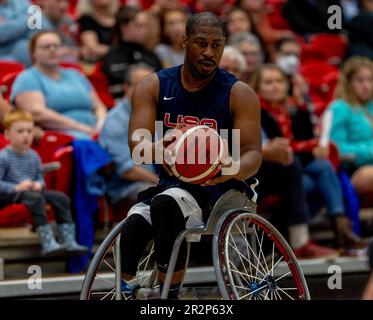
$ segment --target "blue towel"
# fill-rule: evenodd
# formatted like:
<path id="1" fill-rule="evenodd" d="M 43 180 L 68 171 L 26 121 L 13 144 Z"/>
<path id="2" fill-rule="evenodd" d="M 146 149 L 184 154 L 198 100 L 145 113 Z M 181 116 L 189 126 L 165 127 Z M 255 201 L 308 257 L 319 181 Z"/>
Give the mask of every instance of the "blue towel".
<path id="1" fill-rule="evenodd" d="M 74 163 L 75 173 L 74 182 L 75 186 L 74 197 L 77 242 L 90 248 L 92 248 L 94 241 L 94 226 L 93 215 L 98 208 L 98 196 L 103 195 L 106 191 L 104 180 L 97 172 L 98 170 L 112 161 L 111 157 L 99 144 L 94 141 L 86 140 L 76 140 L 73 142 L 74 154 Z M 76 273 L 84 271 L 90 258 L 90 253 L 83 256 L 76 256 L 69 259 L 68 268 L 69 272 Z"/>

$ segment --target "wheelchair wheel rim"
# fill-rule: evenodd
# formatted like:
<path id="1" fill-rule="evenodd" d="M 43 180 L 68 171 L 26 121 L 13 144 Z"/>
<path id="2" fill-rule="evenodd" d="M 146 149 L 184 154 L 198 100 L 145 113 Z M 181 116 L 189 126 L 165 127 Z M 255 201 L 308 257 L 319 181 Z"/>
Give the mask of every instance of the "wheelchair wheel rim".
<path id="1" fill-rule="evenodd" d="M 301 270 L 294 254 L 280 233 L 267 221 L 256 214 L 244 213 L 230 215 L 222 226 L 219 246 L 221 271 L 225 280 L 224 284 L 230 299 L 267 300 L 279 300 L 288 299 L 292 300 L 301 299 L 309 299 L 308 289 Z M 269 257 L 264 253 L 263 242 L 265 238 L 272 243 L 272 253 Z M 249 259 L 242 254 L 238 249 L 237 240 L 234 239 L 233 234 L 242 238 L 240 246 L 244 246 L 248 253 Z M 245 228 L 249 228 L 258 247 L 255 251 L 253 245 L 247 240 Z M 280 276 L 275 273 L 276 268 L 281 266 L 286 271 Z M 281 286 L 292 276 L 291 286 Z M 237 223 L 243 225 L 237 227 Z"/>
<path id="2" fill-rule="evenodd" d="M 97 263 L 93 271 L 94 273 L 89 285 L 88 294 L 88 299 L 93 300 L 112 300 L 116 299 L 115 284 L 115 262 L 116 256 L 114 248 L 116 239 L 115 237 L 108 246 Z M 134 286 L 135 288 L 134 292 L 128 293 L 121 292 L 121 300 L 128 300 L 135 299 L 144 288 L 149 289 L 156 286 L 157 272 L 154 268 L 151 260 L 154 253 L 154 243 L 151 243 L 150 248 L 146 254 L 147 255 L 141 257 L 138 266 L 135 278 L 126 282 L 129 284 Z M 108 289 L 95 291 L 95 286 L 100 288 L 103 287 Z M 100 268 L 104 266 L 108 272 L 100 272 Z M 144 295 L 150 294 L 150 292 L 140 293 Z M 153 268 L 149 270 L 150 266 Z M 109 257 L 106 256 L 110 253 Z"/>

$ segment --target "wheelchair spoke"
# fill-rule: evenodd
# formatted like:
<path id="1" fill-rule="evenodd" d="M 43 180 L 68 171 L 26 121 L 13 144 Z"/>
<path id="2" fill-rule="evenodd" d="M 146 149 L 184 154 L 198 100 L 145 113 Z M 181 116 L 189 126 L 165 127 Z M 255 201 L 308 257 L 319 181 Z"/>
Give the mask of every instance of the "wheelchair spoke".
<path id="1" fill-rule="evenodd" d="M 241 275 L 245 275 L 250 277 L 254 279 L 257 279 L 258 281 L 262 280 L 260 278 L 250 275 L 248 275 L 239 271 L 233 264 L 232 266 L 237 270 L 230 270 L 233 272 Z M 245 278 L 244 279 L 246 280 L 247 284 L 249 284 Z"/>
<path id="2" fill-rule="evenodd" d="M 278 290 L 274 291 L 274 294 L 280 299 L 278 300 L 282 300 L 282 298 L 279 292 L 277 291 Z"/>
<path id="3" fill-rule="evenodd" d="M 273 265 L 270 271 L 264 276 L 262 280 L 264 280 L 273 270 L 283 258 L 283 257 L 282 255 L 278 261 L 277 261 L 275 265 Z"/>
<path id="4" fill-rule="evenodd" d="M 272 264 L 271 264 L 273 267 L 274 261 L 274 256 L 275 242 L 273 242 L 272 245 Z M 273 277 L 273 268 L 272 268 L 271 274 Z"/>
<path id="5" fill-rule="evenodd" d="M 281 288 L 277 288 L 279 289 L 275 291 L 277 292 L 280 291 L 284 294 L 289 298 L 292 300 L 296 300 L 288 294 L 283 290 Z M 279 295 L 281 294 L 279 293 L 278 293 Z"/>
<path id="6" fill-rule="evenodd" d="M 265 274 L 263 273 L 259 270 L 258 270 L 254 264 L 252 264 L 252 262 L 247 259 L 241 252 L 236 252 L 243 257 L 246 261 L 254 267 L 254 269 L 255 269 L 261 274 L 265 277 Z M 229 245 L 234 248 L 232 244 L 230 242 Z"/>
<path id="7" fill-rule="evenodd" d="M 263 248 L 264 232 L 265 231 L 261 230 L 262 232 L 261 241 L 259 241 L 259 237 L 258 236 L 255 228 L 254 227 L 254 232 L 257 240 L 260 245 L 260 250 L 258 255 L 260 259 L 260 255 L 262 255 L 265 265 L 267 274 L 269 271 L 268 266 L 264 255 Z"/>
<path id="8" fill-rule="evenodd" d="M 250 254 L 248 246 L 248 242 L 246 241 L 245 240 L 246 250 L 248 254 L 249 256 Z M 246 229 L 246 225 L 243 221 L 243 225 L 244 233 L 247 234 Z M 249 263 L 250 273 L 251 274 L 253 274 L 251 265 Z M 249 258 L 250 260 L 250 257 Z"/>
<path id="9" fill-rule="evenodd" d="M 244 241 L 246 242 L 248 247 L 250 250 L 252 254 L 258 262 L 258 266 L 262 266 L 259 259 L 258 258 L 250 245 L 247 241 L 246 237 L 243 237 Z M 257 272 L 261 273 L 263 276 L 266 272 L 263 267 L 261 268 L 264 273 L 257 267 L 253 264 L 252 264 L 250 260 L 245 257 L 247 256 L 243 256 L 245 259 L 246 260 L 255 268 L 256 272 L 255 272 L 257 276 Z M 238 230 L 240 231 L 239 227 Z M 242 234 L 241 231 L 240 233 Z"/>
<path id="10" fill-rule="evenodd" d="M 109 280 L 104 278 L 99 275 L 96 275 L 96 276 L 98 279 L 99 280 L 103 281 L 110 284 L 110 285 L 114 285 L 114 281 Z"/>
<path id="11" fill-rule="evenodd" d="M 260 261 L 260 251 L 262 251 L 261 249 L 259 252 L 259 259 L 257 256 L 254 252 L 254 251 L 251 247 L 248 243 L 245 235 L 243 235 L 239 227 L 237 225 L 237 228 L 240 233 L 242 237 L 246 242 L 249 247 L 250 248 L 252 249 L 251 251 L 254 256 L 258 262 L 256 270 L 260 270 L 258 268 L 260 264 L 262 270 L 266 273 L 269 271 L 265 269 Z M 255 223 L 252 228 L 253 228 L 255 233 L 256 235 L 255 225 Z M 260 242 L 260 247 L 262 247 L 262 245 Z M 255 272 L 255 275 L 257 275 L 257 272 Z"/>
<path id="12" fill-rule="evenodd" d="M 246 274 L 247 274 L 247 270 L 245 264 L 242 259 L 242 257 L 239 253 L 238 256 L 241 262 L 241 264 L 244 269 Z M 237 245 L 232 235 L 232 241 L 233 239 L 235 249 L 237 252 L 238 254 L 239 252 L 239 248 L 238 250 Z M 250 268 L 251 270 L 251 266 L 249 263 Z M 233 265 L 233 262 L 232 263 Z"/>
<path id="13" fill-rule="evenodd" d="M 114 296 L 115 294 L 115 288 L 112 289 L 112 290 L 108 292 L 105 296 L 100 299 L 100 300 L 104 300 L 106 297 L 112 293 L 113 293 Z"/>
<path id="14" fill-rule="evenodd" d="M 285 274 L 274 280 L 277 282 L 281 280 L 283 278 L 289 275 L 290 273 L 291 275 L 291 271 L 290 271 Z"/>
<path id="15" fill-rule="evenodd" d="M 112 270 L 115 274 L 115 269 L 110 263 L 106 261 L 106 260 L 105 258 L 103 262 L 111 269 L 111 272 Z"/>

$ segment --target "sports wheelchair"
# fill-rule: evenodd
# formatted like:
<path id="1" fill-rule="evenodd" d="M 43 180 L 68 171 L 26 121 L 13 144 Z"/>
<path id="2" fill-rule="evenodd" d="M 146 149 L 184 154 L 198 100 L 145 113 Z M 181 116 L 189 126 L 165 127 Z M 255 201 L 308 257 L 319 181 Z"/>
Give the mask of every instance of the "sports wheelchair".
<path id="1" fill-rule="evenodd" d="M 188 266 L 190 247 L 190 243 L 193 238 L 205 235 L 212 235 L 212 257 L 217 283 L 222 299 L 253 300 L 309 300 L 310 296 L 305 278 L 294 253 L 279 231 L 265 219 L 256 213 L 256 204 L 257 196 L 255 189 L 259 182 L 253 178 L 246 191 L 231 189 L 220 197 L 212 209 L 206 224 L 182 231 L 175 240 L 162 292 L 158 286 L 157 267 L 153 257 L 154 245 L 150 243 L 139 261 L 136 276 L 128 282 L 134 289 L 130 292 L 122 292 L 121 287 L 123 282 L 121 278 L 120 235 L 125 219 L 115 226 L 99 247 L 90 264 L 83 283 L 80 298 L 81 300 L 96 299 L 126 300 L 133 299 L 148 299 L 155 296 L 155 291 L 161 299 L 167 298 L 174 269 L 182 241 L 187 238 L 187 252 L 186 267 Z"/>

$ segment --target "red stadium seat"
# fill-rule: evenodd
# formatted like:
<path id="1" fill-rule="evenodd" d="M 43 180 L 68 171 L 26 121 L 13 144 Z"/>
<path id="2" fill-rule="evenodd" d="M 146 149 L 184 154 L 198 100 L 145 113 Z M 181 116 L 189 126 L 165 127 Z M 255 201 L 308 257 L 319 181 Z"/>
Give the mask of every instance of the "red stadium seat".
<path id="1" fill-rule="evenodd" d="M 326 107 L 333 97 L 333 95 L 338 79 L 339 74 L 337 68 L 334 66 L 322 61 L 311 61 L 307 63 L 302 65 L 300 69 L 301 73 L 304 77 L 309 86 L 309 93 L 314 102 L 315 108 L 315 112 L 318 116 L 324 111 Z"/>
<path id="2" fill-rule="evenodd" d="M 109 91 L 109 84 L 108 80 L 106 76 L 101 70 L 101 64 L 97 63 L 94 70 L 91 74 L 87 76 L 90 81 L 95 89 L 98 95 L 104 104 L 109 108 L 113 107 L 115 103 L 115 102 L 112 96 Z"/>
<path id="3" fill-rule="evenodd" d="M 305 64 L 314 61 L 324 61 L 325 57 L 324 58 L 324 53 L 318 48 L 311 45 L 313 44 L 308 43 L 305 43 L 301 44 L 301 54 L 300 61 L 301 59 L 301 64 Z"/>
<path id="4" fill-rule="evenodd" d="M 16 72 L 9 73 L 7 74 L 1 78 L 0 79 L 0 86 L 3 86 L 5 89 L 4 94 L 4 98 L 9 101 L 10 97 L 11 91 L 12 86 L 16 78 L 21 71 L 14 71 Z"/>
<path id="5" fill-rule="evenodd" d="M 324 57 L 329 63 L 337 65 L 339 64 L 345 55 L 348 46 L 348 42 L 346 37 L 340 35 L 326 34 L 314 34 L 310 39 L 310 43 L 314 48 L 322 53 Z"/>
<path id="6" fill-rule="evenodd" d="M 287 0 L 267 0 L 266 3 L 268 10 L 268 17 L 271 25 L 274 29 L 285 30 L 289 30 L 292 28 L 291 27 L 288 21 L 283 17 L 282 12 L 283 7 Z"/>
<path id="7" fill-rule="evenodd" d="M 74 138 L 68 135 L 59 132 L 51 131 L 46 131 L 46 132 L 43 138 L 38 144 L 34 143 L 32 147 L 39 155 L 43 163 L 45 163 L 57 161 L 61 163 L 61 169 L 56 171 L 49 172 L 45 176 L 46 185 L 51 189 L 61 191 L 67 194 L 69 193 L 72 168 L 73 164 L 72 149 L 70 145 Z"/>
<path id="8" fill-rule="evenodd" d="M 0 79 L 9 74 L 17 72 L 20 72 L 25 69 L 24 65 L 20 63 L 11 61 L 1 60 L 0 61 Z"/>

